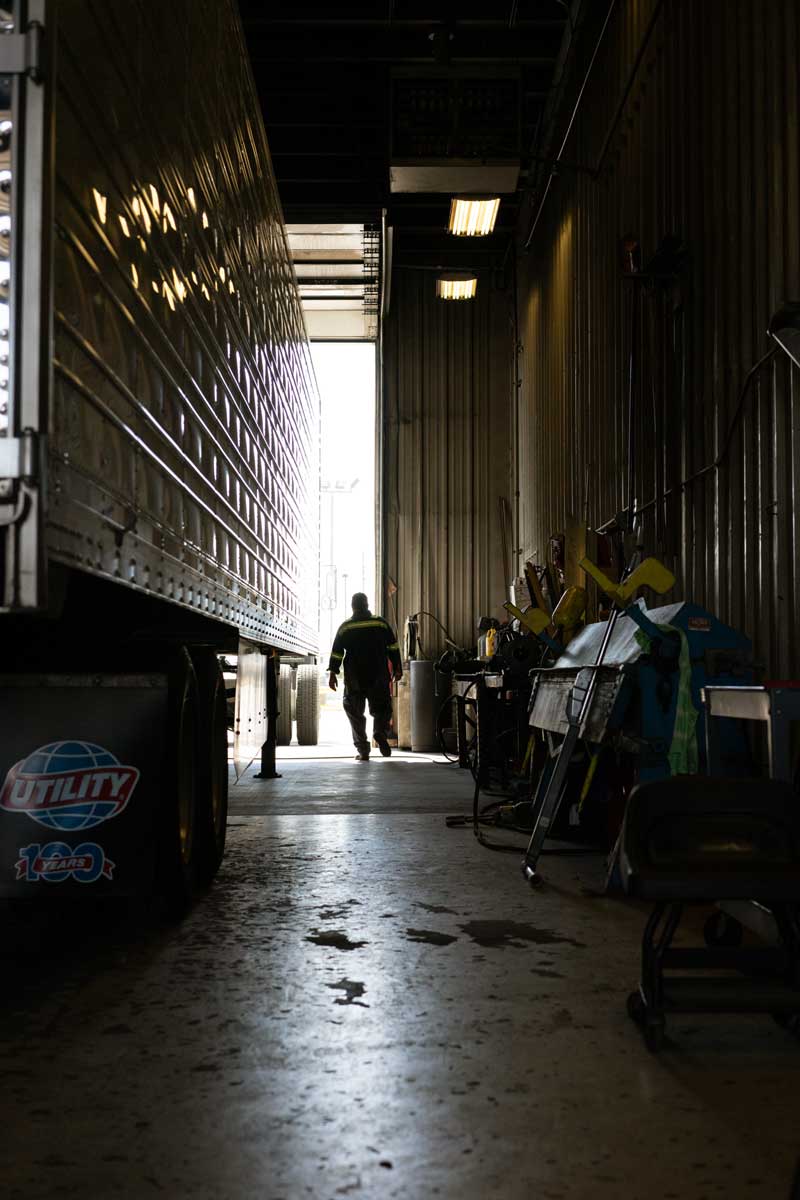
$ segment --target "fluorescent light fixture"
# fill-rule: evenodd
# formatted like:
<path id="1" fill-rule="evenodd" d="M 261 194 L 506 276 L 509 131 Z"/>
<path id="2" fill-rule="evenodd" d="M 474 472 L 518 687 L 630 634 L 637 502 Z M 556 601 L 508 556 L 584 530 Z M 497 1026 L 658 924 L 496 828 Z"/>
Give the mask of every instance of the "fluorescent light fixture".
<path id="1" fill-rule="evenodd" d="M 477 287 L 477 279 L 471 272 L 465 271 L 451 272 L 446 275 L 439 276 L 436 281 L 436 294 L 438 298 L 445 300 L 467 300 L 475 298 Z"/>
<path id="2" fill-rule="evenodd" d="M 485 236 L 493 231 L 499 209 L 500 197 L 471 197 L 463 196 L 452 198 L 448 229 L 450 233 L 459 236 Z"/>

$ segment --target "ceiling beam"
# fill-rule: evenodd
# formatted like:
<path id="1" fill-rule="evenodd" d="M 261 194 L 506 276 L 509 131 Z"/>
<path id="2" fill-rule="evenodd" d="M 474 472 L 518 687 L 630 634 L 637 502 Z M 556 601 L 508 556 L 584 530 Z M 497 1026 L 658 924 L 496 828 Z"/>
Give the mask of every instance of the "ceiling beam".
<path id="1" fill-rule="evenodd" d="M 265 16 L 260 12 L 253 11 L 253 0 L 240 0 L 244 26 L 246 31 L 286 32 L 294 34 L 305 29 L 358 29 L 402 31 L 415 30 L 431 31 L 442 27 L 443 23 L 440 16 L 393 19 L 390 23 L 385 18 L 373 17 L 352 18 L 329 15 L 331 10 L 317 16 L 279 17 Z M 551 18 L 531 17 L 515 20 L 514 29 L 518 31 L 531 32 L 562 33 L 566 24 L 566 18 L 556 16 Z M 508 29 L 508 19 L 504 17 L 460 18 L 453 23 L 456 30 L 499 30 Z"/>
<path id="2" fill-rule="evenodd" d="M 300 44 L 297 35 L 267 32 L 263 35 L 249 27 L 246 31 L 251 60 L 256 69 L 260 64 L 277 63 L 305 65 L 331 63 L 387 64 L 412 62 L 437 67 L 433 44 L 424 30 L 417 33 L 398 33 L 394 29 L 360 35 L 332 30 L 323 37 L 308 39 Z M 507 65 L 530 64 L 552 69 L 561 41 L 560 29 L 551 35 L 532 35 L 502 27 L 464 32 L 457 28 L 448 49 L 450 63 L 474 62 L 479 63 L 499 62 Z M 448 64 L 439 64 L 444 74 Z"/>
<path id="3" fill-rule="evenodd" d="M 378 150 L 363 148 L 351 142 L 345 147 L 339 147 L 332 149 L 321 149 L 315 145 L 302 145 L 293 150 L 279 149 L 271 149 L 271 156 L 274 161 L 286 159 L 307 158 L 334 158 L 339 159 L 358 156 L 359 161 L 378 159 L 384 162 L 388 159 L 388 152 L 384 149 Z M 280 175 L 279 169 L 276 173 Z"/>
<path id="4" fill-rule="evenodd" d="M 307 129 L 316 130 L 321 128 L 330 129 L 337 128 L 351 130 L 369 130 L 383 132 L 386 128 L 385 121 L 370 119 L 355 112 L 350 120 L 333 120 L 327 117 L 325 113 L 320 113 L 319 118 L 306 120 L 280 120 L 270 119 L 269 124 L 270 133 L 276 130 L 289 129 Z"/>

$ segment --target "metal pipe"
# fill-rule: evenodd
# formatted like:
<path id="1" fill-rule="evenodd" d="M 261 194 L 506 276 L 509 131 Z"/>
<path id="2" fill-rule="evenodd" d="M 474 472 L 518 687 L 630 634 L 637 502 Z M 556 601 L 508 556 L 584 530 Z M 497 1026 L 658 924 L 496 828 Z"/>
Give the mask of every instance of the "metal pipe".
<path id="1" fill-rule="evenodd" d="M 631 292 L 630 305 L 630 316 L 627 397 L 627 498 L 628 502 L 626 510 L 629 514 L 633 514 L 635 499 L 635 432 L 634 409 L 635 377 L 635 351 L 636 319 L 638 287 Z"/>
<path id="2" fill-rule="evenodd" d="M 514 551 L 514 577 L 520 576 L 522 548 L 520 521 L 521 514 L 520 493 L 521 482 L 520 409 L 522 382 L 520 367 L 520 359 L 522 351 L 519 334 L 518 283 L 517 259 L 515 254 L 512 260 L 512 284 L 514 363 L 514 415 L 515 435 L 514 488 L 514 510 L 513 535 L 515 540 Z M 505 580 L 506 587 L 510 584 L 511 580 Z"/>
<path id="3" fill-rule="evenodd" d="M 604 160 L 617 128 L 640 67 L 652 34 L 663 6 L 663 0 L 657 0 L 656 4 L 646 30 L 642 39 L 625 87 L 606 134 L 595 166 L 593 171 L 595 178 L 599 176 Z"/>
<path id="4" fill-rule="evenodd" d="M 392 272 L 393 238 L 393 227 L 387 224 L 387 210 L 383 208 L 381 218 L 383 249 L 383 259 L 381 277 L 381 315 L 383 320 L 387 318 L 390 308 Z"/>
<path id="5" fill-rule="evenodd" d="M 658 0 L 642 39 L 626 83 L 605 136 L 595 166 L 587 168 L 574 164 L 563 164 L 566 169 L 587 172 L 594 178 L 598 178 L 623 112 L 633 87 L 656 24 L 663 7 L 663 0 Z M 608 10 L 579 92 L 560 148 L 551 168 L 540 204 L 528 234 L 524 248 L 528 250 L 547 198 L 553 179 L 557 173 L 583 97 L 592 70 L 616 2 L 612 0 Z"/>
<path id="6" fill-rule="evenodd" d="M 610 4 L 581 85 L 560 147 L 553 165 L 550 170 L 543 194 L 537 211 L 529 231 L 523 249 L 528 250 L 543 210 L 553 179 L 557 172 L 558 165 L 563 155 L 575 121 L 593 68 L 608 25 L 613 12 L 616 6 L 617 0 L 610 0 Z"/>
<path id="7" fill-rule="evenodd" d="M 720 452 L 713 461 L 690 475 L 674 487 L 668 489 L 634 511 L 634 519 L 665 500 L 677 491 L 682 491 L 697 480 L 720 468 L 728 455 L 733 435 L 743 413 L 744 403 L 752 383 L 760 369 L 777 354 L 778 346 L 771 348 L 748 372 L 741 390 L 736 410 L 731 420 Z M 594 532 L 603 532 L 606 527 L 604 526 Z"/>

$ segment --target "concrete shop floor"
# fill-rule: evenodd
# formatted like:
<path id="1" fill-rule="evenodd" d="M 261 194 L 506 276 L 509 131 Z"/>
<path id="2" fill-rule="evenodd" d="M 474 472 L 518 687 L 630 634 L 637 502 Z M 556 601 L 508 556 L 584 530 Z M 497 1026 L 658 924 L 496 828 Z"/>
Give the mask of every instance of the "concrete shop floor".
<path id="1" fill-rule="evenodd" d="M 0 1070 L 0 1195 L 6 1200 L 60 1197 L 191 1197 L 228 1200 L 335 1200 L 343 1196 L 504 1200 L 714 1200 L 718 1197 L 786 1200 L 800 1144 L 798 1101 L 799 1043 L 765 1017 L 673 1018 L 668 1048 L 654 1059 L 625 1013 L 625 996 L 636 981 L 642 911 L 592 893 L 601 880 L 602 858 L 546 860 L 547 888 L 533 893 L 521 879 L 517 858 L 481 850 L 468 830 L 447 830 L 443 814 L 468 810 L 472 793 L 467 775 L 430 757 L 399 756 L 356 765 L 347 749 L 322 748 L 315 762 L 287 750 L 280 781 L 258 782 L 250 770 L 233 790 L 229 848 L 217 883 L 180 927 L 154 929 L 84 910 L 58 914 L 23 956 L 4 940 Z"/>

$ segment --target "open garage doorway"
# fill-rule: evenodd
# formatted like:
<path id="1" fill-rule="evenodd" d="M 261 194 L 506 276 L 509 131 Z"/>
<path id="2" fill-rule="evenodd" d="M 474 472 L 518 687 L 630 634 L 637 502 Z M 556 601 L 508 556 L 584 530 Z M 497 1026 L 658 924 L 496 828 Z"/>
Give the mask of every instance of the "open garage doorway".
<path id="1" fill-rule="evenodd" d="M 329 691 L 327 669 L 332 643 L 339 625 L 350 616 L 352 593 L 365 592 L 374 611 L 376 603 L 376 350 L 374 341 L 315 341 L 310 346 L 321 399 L 321 492 L 320 515 L 320 664 L 319 675 L 320 703 L 317 747 L 298 746 L 295 729 L 290 746 L 279 746 L 278 757 L 352 757 L 352 743 L 349 725 L 342 709 L 342 682 L 337 693 Z"/>
<path id="2" fill-rule="evenodd" d="M 295 720 L 278 721 L 278 757 L 353 756 L 349 727 L 342 710 L 342 691 L 329 692 L 327 666 L 336 629 L 350 614 L 351 594 L 364 591 L 374 610 L 376 606 L 376 551 L 379 509 L 376 492 L 377 434 L 377 353 L 382 284 L 383 233 L 380 221 L 372 223 L 289 223 L 287 233 L 321 400 L 320 545 L 319 572 L 319 720 L 308 717 L 306 698 L 311 667 L 293 669 Z M 297 687 L 303 673 L 303 715 L 297 706 Z M 314 733 L 301 738 L 301 726 Z"/>
<path id="3" fill-rule="evenodd" d="M 319 750 L 353 755 L 349 725 L 342 709 L 342 690 L 332 693 L 327 686 L 327 662 L 338 625 L 351 615 L 350 600 L 354 592 L 365 592 L 375 608 L 376 424 L 376 346 L 367 342 L 312 342 L 312 353 L 321 399 L 320 649 L 321 653 Z"/>
<path id="4" fill-rule="evenodd" d="M 321 397 L 321 432 L 320 645 L 326 661 L 338 625 L 349 616 L 352 592 L 365 592 L 373 604 L 375 584 L 376 378 L 374 344 L 359 342 L 313 342 L 312 354 Z"/>

